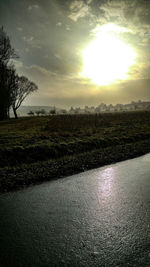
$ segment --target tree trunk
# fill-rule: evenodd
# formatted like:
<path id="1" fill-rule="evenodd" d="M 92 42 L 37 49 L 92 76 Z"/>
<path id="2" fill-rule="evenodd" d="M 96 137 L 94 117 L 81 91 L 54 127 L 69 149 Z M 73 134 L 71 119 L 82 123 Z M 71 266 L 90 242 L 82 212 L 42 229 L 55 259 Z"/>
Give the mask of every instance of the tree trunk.
<path id="1" fill-rule="evenodd" d="M 8 118 L 7 115 L 7 108 L 4 107 L 0 105 L 0 120 L 4 120 Z"/>
<path id="2" fill-rule="evenodd" d="M 15 119 L 18 119 L 18 115 L 17 114 L 16 109 L 17 108 L 13 107 L 13 111 L 14 113 Z"/>
<path id="3" fill-rule="evenodd" d="M 8 106 L 7 111 L 7 117 L 9 120 L 10 116 L 10 110 Z"/>

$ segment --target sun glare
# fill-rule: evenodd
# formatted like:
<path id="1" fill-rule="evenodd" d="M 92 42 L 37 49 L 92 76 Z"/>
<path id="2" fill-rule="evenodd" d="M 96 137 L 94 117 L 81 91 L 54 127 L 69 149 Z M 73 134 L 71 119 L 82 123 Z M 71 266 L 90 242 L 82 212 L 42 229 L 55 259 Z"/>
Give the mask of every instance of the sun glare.
<path id="1" fill-rule="evenodd" d="M 124 28 L 119 27 L 113 24 L 108 24 L 103 26 L 100 30 L 98 29 L 95 30 L 96 37 L 87 47 L 83 52 L 83 70 L 81 74 L 82 77 L 88 78 L 92 80 L 92 82 L 98 85 L 108 85 L 114 82 L 121 80 L 125 80 L 128 76 L 129 67 L 135 63 L 136 55 L 134 51 L 130 46 L 119 39 L 119 34 L 125 31 Z"/>

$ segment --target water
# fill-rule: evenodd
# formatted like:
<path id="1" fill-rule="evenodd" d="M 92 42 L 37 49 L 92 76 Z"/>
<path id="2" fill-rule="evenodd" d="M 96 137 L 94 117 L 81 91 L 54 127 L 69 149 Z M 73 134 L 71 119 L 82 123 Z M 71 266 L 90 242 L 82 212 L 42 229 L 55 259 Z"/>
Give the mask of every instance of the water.
<path id="1" fill-rule="evenodd" d="M 16 267 L 41 266 L 45 267 L 56 266 L 140 266 L 150 266 L 150 233 L 149 229 L 150 215 L 150 154 L 139 158 L 96 169 L 83 173 L 62 179 L 45 183 L 20 191 L 0 195 L 0 267 Z"/>

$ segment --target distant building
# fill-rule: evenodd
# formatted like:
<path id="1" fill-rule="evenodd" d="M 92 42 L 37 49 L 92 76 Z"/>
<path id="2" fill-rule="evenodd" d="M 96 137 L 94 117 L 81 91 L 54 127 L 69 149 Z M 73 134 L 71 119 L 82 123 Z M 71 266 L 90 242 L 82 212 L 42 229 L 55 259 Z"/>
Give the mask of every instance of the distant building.
<path id="1" fill-rule="evenodd" d="M 96 107 L 93 106 L 89 107 L 87 105 L 83 108 L 78 107 L 74 108 L 72 106 L 68 112 L 70 114 L 89 114 L 111 112 L 122 112 L 135 111 L 150 110 L 150 101 L 145 102 L 140 100 L 136 101 L 132 101 L 131 103 L 127 104 L 119 104 L 119 103 L 115 105 L 109 104 L 107 105 L 103 103 L 100 104 Z"/>

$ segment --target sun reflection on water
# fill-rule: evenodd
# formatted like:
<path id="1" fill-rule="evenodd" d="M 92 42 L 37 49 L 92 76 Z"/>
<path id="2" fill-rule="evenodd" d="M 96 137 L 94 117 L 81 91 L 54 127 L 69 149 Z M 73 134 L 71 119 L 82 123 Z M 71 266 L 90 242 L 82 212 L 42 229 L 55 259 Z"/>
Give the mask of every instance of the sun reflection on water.
<path id="1" fill-rule="evenodd" d="M 114 179 L 115 175 L 114 168 L 110 167 L 108 168 L 106 168 L 102 173 L 101 171 L 101 175 L 99 181 L 99 188 L 98 186 L 100 197 L 104 199 L 108 199 L 112 197 L 114 194 Z"/>

